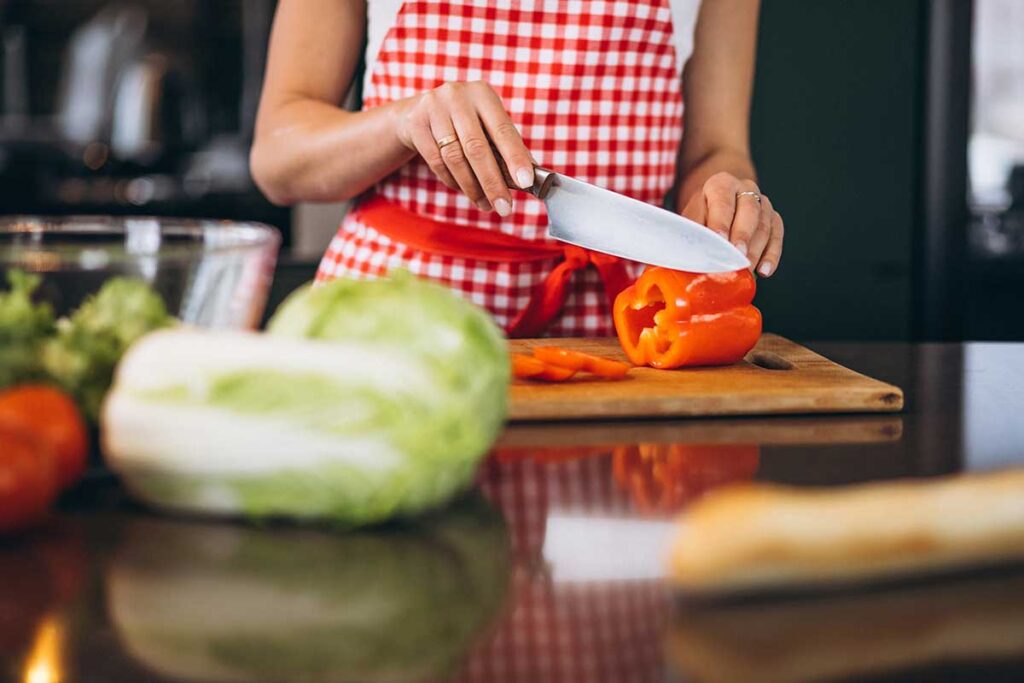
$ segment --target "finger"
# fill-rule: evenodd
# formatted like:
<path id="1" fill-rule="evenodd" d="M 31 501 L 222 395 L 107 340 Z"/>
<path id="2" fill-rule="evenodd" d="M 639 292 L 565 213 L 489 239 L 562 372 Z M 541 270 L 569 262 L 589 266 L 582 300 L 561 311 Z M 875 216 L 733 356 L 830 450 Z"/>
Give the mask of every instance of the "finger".
<path id="1" fill-rule="evenodd" d="M 706 225 L 729 240 L 736 209 L 736 194 L 740 188 L 739 180 L 730 174 L 722 172 L 714 175 L 705 182 L 702 193 L 705 199 L 707 218 Z"/>
<path id="2" fill-rule="evenodd" d="M 734 195 L 735 212 L 729 233 L 729 239 L 739 250 L 745 254 L 749 253 L 750 244 L 761 221 L 763 205 L 757 196 L 738 193 L 745 192 L 758 192 L 757 186 L 751 181 L 743 181 Z"/>
<path id="3" fill-rule="evenodd" d="M 781 259 L 784 237 L 784 224 L 780 214 L 774 210 L 771 220 L 771 232 L 769 240 L 757 270 L 759 274 L 765 277 L 770 277 L 777 269 Z"/>
<path id="4" fill-rule="evenodd" d="M 456 182 L 459 189 L 482 210 L 488 211 L 492 208 L 478 182 L 470 164 L 464 153 L 460 140 L 440 148 L 439 152 L 444 164 Z M 435 140 L 442 140 L 453 135 L 457 135 L 455 128 L 445 112 L 436 110 L 431 117 L 431 133 Z"/>
<path id="5" fill-rule="evenodd" d="M 762 195 L 759 218 L 759 223 L 749 242 L 747 252 L 747 256 L 751 264 L 751 269 L 755 268 L 759 262 L 762 256 L 771 235 L 771 222 L 774 210 L 770 201 L 767 197 Z"/>
<path id="6" fill-rule="evenodd" d="M 534 185 L 534 165 L 533 158 L 522 139 L 519 131 L 509 116 L 505 107 L 500 98 L 488 84 L 481 82 L 476 86 L 479 94 L 478 108 L 479 114 L 488 135 L 502 156 L 511 176 L 522 190 Z"/>
<path id="7" fill-rule="evenodd" d="M 484 194 L 496 212 L 503 217 L 511 214 L 512 200 L 510 191 L 499 168 L 489 141 L 484 132 L 474 103 L 459 93 L 451 110 L 452 122 L 459 137 L 463 151 Z"/>
<path id="8" fill-rule="evenodd" d="M 428 121 L 420 125 L 410 126 L 409 133 L 411 141 L 416 150 L 434 173 L 445 185 L 454 190 L 462 190 L 445 163 Z"/>
<path id="9" fill-rule="evenodd" d="M 707 206 L 703 192 L 697 192 L 692 195 L 683 209 L 680 215 L 706 226 L 707 216 Z"/>

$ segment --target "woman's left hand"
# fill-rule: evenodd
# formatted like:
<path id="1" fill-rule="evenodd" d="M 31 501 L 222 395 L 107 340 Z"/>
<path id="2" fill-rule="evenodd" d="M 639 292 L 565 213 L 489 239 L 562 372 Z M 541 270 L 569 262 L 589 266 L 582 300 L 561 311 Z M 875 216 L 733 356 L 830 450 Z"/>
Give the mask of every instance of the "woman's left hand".
<path id="1" fill-rule="evenodd" d="M 751 180 L 742 180 L 727 172 L 720 172 L 708 178 L 699 192 L 694 193 L 682 211 L 682 215 L 705 225 L 719 233 L 747 255 L 753 269 L 763 277 L 768 277 L 776 271 L 780 262 L 783 244 L 784 226 L 782 219 L 766 195 L 761 194 L 757 184 Z"/>

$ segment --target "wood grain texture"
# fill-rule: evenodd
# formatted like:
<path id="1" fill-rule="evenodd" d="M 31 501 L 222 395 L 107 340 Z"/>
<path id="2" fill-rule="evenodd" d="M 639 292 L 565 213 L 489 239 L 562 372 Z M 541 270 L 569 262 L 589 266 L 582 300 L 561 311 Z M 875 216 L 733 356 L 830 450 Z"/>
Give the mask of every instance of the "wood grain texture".
<path id="1" fill-rule="evenodd" d="M 508 426 L 498 440 L 496 447 L 529 448 L 548 448 L 586 446 L 613 446 L 640 444 L 685 444 L 718 445 L 752 444 L 774 446 L 839 445 L 897 442 L 903 433 L 903 420 L 900 415 L 836 415 L 812 417 L 790 417 L 782 416 L 762 417 L 750 416 L 704 420 L 681 418 L 653 421 L 618 420 L 598 423 L 574 421 L 524 422 Z"/>
<path id="2" fill-rule="evenodd" d="M 903 408 L 903 394 L 900 388 L 871 378 L 839 365 L 800 345 L 776 335 L 765 334 L 742 362 L 731 366 L 691 368 L 667 371 L 635 367 L 626 380 L 604 381 L 584 376 L 562 383 L 515 381 L 510 390 L 509 419 L 513 421 L 595 419 L 640 417 L 886 412 L 897 412 Z M 616 338 L 569 338 L 565 339 L 523 339 L 510 341 L 510 351 L 528 353 L 533 346 L 554 345 L 623 360 L 625 357 Z"/>

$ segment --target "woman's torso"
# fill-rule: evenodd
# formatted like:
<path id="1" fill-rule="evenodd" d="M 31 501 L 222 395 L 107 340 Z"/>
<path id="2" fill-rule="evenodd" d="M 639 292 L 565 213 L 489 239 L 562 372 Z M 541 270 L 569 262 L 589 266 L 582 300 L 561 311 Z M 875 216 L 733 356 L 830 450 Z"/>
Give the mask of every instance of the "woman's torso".
<path id="1" fill-rule="evenodd" d="M 362 98 L 366 109 L 435 88 L 445 82 L 484 80 L 496 90 L 540 165 L 645 201 L 660 204 L 674 181 L 675 161 L 682 129 L 681 68 L 690 51 L 698 0 L 634 2 L 402 2 L 369 0 L 368 11 L 367 67 Z M 421 252 L 382 236 L 370 226 L 360 225 L 357 216 L 346 219 L 321 268 L 321 278 L 339 275 L 377 276 L 397 266 L 439 280 L 493 311 L 500 324 L 507 325 L 553 265 L 547 262 L 497 264 Z M 505 218 L 477 209 L 467 197 L 444 186 L 419 157 L 376 185 L 376 194 L 419 215 L 453 226 L 498 231 L 531 241 L 548 243 L 543 203 L 518 192 L 512 214 Z M 604 291 L 593 268 L 577 273 L 562 313 L 547 332 L 556 335 L 610 334 L 611 328 Z"/>

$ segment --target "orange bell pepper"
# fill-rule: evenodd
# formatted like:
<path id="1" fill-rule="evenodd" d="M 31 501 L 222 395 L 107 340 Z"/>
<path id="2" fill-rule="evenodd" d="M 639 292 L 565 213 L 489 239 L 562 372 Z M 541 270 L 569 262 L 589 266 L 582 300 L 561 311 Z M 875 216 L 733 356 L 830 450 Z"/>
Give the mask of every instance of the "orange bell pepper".
<path id="1" fill-rule="evenodd" d="M 662 370 L 684 366 L 725 365 L 737 362 L 755 345 L 761 334 L 762 320 L 759 310 L 751 305 L 756 288 L 753 275 L 746 269 L 728 273 L 700 274 L 676 271 L 658 267 L 649 267 L 634 284 L 622 291 L 615 300 L 613 313 L 616 330 L 624 352 L 635 365 L 648 365 Z"/>

